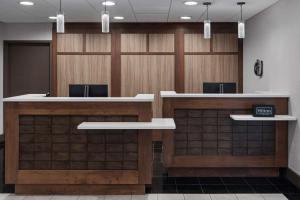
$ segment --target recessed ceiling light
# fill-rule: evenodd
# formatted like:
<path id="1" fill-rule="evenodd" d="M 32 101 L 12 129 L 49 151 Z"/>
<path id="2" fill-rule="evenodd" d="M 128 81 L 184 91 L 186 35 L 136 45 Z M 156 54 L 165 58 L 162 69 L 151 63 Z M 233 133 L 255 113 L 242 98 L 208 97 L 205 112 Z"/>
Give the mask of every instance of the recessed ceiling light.
<path id="1" fill-rule="evenodd" d="M 119 20 L 123 20 L 125 18 L 122 16 L 115 16 L 114 19 Z"/>
<path id="2" fill-rule="evenodd" d="M 49 19 L 54 20 L 58 19 L 57 18 L 56 16 L 49 16 Z"/>
<path id="3" fill-rule="evenodd" d="M 186 20 L 190 20 L 192 18 L 189 16 L 182 16 L 181 19 Z"/>
<path id="4" fill-rule="evenodd" d="M 19 2 L 20 5 L 27 6 L 32 6 L 35 4 L 33 2 L 29 1 L 23 1 Z"/>
<path id="5" fill-rule="evenodd" d="M 193 6 L 198 5 L 198 2 L 194 1 L 185 1 L 184 4 L 189 6 Z"/>
<path id="6" fill-rule="evenodd" d="M 105 1 L 101 3 L 103 4 L 102 5 L 110 6 L 114 6 L 116 3 L 112 1 Z"/>

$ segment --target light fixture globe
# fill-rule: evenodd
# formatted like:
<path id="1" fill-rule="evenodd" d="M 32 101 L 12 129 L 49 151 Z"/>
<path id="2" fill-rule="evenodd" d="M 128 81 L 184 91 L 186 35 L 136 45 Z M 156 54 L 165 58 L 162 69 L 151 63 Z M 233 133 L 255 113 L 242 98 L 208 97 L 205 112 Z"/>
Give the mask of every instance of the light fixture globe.
<path id="1" fill-rule="evenodd" d="M 109 12 L 107 11 L 102 11 L 101 15 L 101 19 L 102 31 L 104 33 L 108 33 L 109 31 Z"/>
<path id="2" fill-rule="evenodd" d="M 243 19 L 243 7 L 245 4 L 245 2 L 239 2 L 236 4 L 240 6 L 240 12 L 241 10 L 240 16 L 240 20 L 238 22 L 238 38 L 240 39 L 244 39 L 245 37 L 245 23 Z"/>
<path id="3" fill-rule="evenodd" d="M 204 33 L 204 39 L 211 39 L 211 21 L 209 19 L 209 15 L 208 10 L 209 12 L 209 6 L 213 3 L 209 2 L 204 2 L 203 5 L 206 6 L 206 20 L 204 20 L 204 29 L 203 27 Z"/>

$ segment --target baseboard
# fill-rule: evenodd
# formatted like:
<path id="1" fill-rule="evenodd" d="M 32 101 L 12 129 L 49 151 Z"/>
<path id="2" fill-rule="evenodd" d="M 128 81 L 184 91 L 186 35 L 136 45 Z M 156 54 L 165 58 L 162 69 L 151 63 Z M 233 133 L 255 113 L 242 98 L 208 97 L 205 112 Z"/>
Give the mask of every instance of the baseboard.
<path id="1" fill-rule="evenodd" d="M 287 168 L 283 174 L 283 175 L 297 187 L 300 188 L 300 175 L 299 175 L 295 172 L 292 170 L 288 168 Z"/>

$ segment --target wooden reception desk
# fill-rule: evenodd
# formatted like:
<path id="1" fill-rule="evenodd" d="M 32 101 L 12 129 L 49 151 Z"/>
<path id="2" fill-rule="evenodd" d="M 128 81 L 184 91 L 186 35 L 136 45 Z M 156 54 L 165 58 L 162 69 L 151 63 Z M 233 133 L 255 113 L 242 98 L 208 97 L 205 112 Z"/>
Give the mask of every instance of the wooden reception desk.
<path id="1" fill-rule="evenodd" d="M 180 94 L 170 91 L 160 92 L 163 99 L 163 117 L 174 118 L 176 125 L 176 130 L 163 135 L 164 155 L 164 164 L 167 169 L 170 176 L 276 176 L 279 174 L 279 168 L 287 167 L 288 157 L 287 147 L 288 143 L 288 131 L 287 120 L 296 120 L 289 116 L 278 117 L 263 121 L 256 119 L 244 118 L 240 117 L 247 114 L 251 114 L 252 104 L 268 104 L 275 105 L 276 109 L 278 115 L 288 115 L 288 96 L 278 94 Z"/>
<path id="2" fill-rule="evenodd" d="M 5 184 L 15 184 L 15 192 L 21 194 L 140 194 L 145 192 L 145 185 L 151 184 L 152 176 L 152 145 L 151 130 L 123 129 L 117 130 L 108 128 L 104 130 L 82 129 L 76 128 L 83 122 L 152 122 L 152 103 L 155 95 L 142 94 L 135 97 L 88 98 L 48 97 L 41 95 L 26 95 L 8 98 L 4 99 L 5 119 Z"/>

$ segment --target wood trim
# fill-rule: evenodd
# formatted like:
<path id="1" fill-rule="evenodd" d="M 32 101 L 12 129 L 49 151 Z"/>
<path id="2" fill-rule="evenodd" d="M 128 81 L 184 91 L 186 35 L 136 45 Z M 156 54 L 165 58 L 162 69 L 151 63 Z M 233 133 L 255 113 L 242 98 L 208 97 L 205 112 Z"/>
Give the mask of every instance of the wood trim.
<path id="1" fill-rule="evenodd" d="M 59 52 L 55 55 L 112 55 L 112 53 L 108 52 Z"/>
<path id="2" fill-rule="evenodd" d="M 15 187 L 15 194 L 31 195 L 35 194 L 40 195 L 54 195 L 52 194 L 60 195 L 58 194 L 64 195 L 68 194 L 69 195 L 92 195 L 90 194 L 97 195 L 140 195 L 145 194 L 145 186 L 143 185 L 95 185 L 97 184 L 89 185 L 85 185 L 81 184 L 77 185 L 65 185 L 61 184 L 57 185 L 21 185 L 17 184 Z"/>
<path id="3" fill-rule="evenodd" d="M 50 91 L 51 96 L 57 96 L 57 38 L 56 27 L 53 22 L 52 27 L 52 62 L 51 73 L 50 77 L 51 77 L 50 83 L 51 93 Z"/>
<path id="4" fill-rule="evenodd" d="M 176 156 L 173 158 L 173 162 L 171 166 L 169 167 L 200 167 L 198 168 L 206 167 L 208 168 L 213 167 L 217 168 L 228 167 L 226 168 L 233 167 L 231 168 L 240 167 L 287 167 L 284 165 L 276 165 L 274 161 L 274 157 L 272 156 L 217 156 L 207 156 L 203 155 L 199 156 L 191 156 L 185 155 L 187 156 Z"/>
<path id="5" fill-rule="evenodd" d="M 175 89 L 177 93 L 184 93 L 184 30 L 182 29 L 177 29 L 175 35 L 175 55 L 176 53 L 175 60 Z"/>
<path id="6" fill-rule="evenodd" d="M 277 168 L 170 168 L 168 171 L 169 176 L 176 177 L 228 177 L 278 177 L 279 175 L 279 169 Z"/>
<path id="7" fill-rule="evenodd" d="M 240 39 L 238 41 L 238 93 L 243 93 L 243 41 L 244 40 Z"/>
<path id="8" fill-rule="evenodd" d="M 138 138 L 139 142 L 138 147 L 138 160 L 139 180 L 139 184 L 151 184 L 152 182 L 152 159 L 153 161 L 152 155 L 152 137 L 151 130 L 140 130 L 139 133 Z M 152 109 L 152 105 L 145 107 L 140 107 L 140 112 L 138 116 L 138 121 L 141 122 L 147 121 L 151 121 L 153 114 Z"/>
<path id="9" fill-rule="evenodd" d="M 16 182 L 14 183 L 23 185 L 26 184 L 88 184 L 131 184 L 138 184 L 138 179 L 139 175 L 137 171 L 129 170 L 69 170 L 19 170 L 17 173 Z"/>
<path id="10" fill-rule="evenodd" d="M 151 102 L 147 103 L 139 102 L 131 103 L 109 102 L 76 102 L 59 102 L 41 103 L 35 102 L 37 103 L 17 103 L 14 105 L 14 109 L 18 108 L 18 114 L 39 115 L 47 114 L 56 115 L 138 115 L 140 111 L 139 112 L 139 107 L 151 106 L 152 104 Z"/>
<path id="11" fill-rule="evenodd" d="M 17 176 L 16 174 L 18 169 L 19 147 L 19 118 L 17 110 L 17 104 L 13 103 L 4 103 L 4 122 L 5 144 L 5 159 L 6 157 L 5 164 L 5 183 L 8 184 L 14 184 L 16 180 Z"/>
<path id="12" fill-rule="evenodd" d="M 114 31 L 113 33 L 112 31 L 111 41 L 112 39 L 111 46 L 111 50 L 112 54 L 111 61 L 111 95 L 112 97 L 116 97 L 121 96 L 121 54 L 120 56 L 121 50 L 121 33 L 118 31 Z"/>

